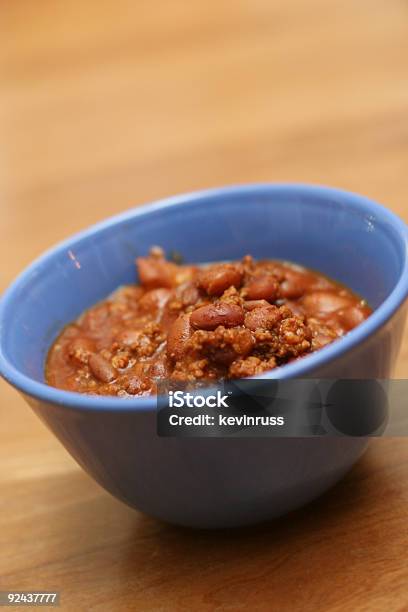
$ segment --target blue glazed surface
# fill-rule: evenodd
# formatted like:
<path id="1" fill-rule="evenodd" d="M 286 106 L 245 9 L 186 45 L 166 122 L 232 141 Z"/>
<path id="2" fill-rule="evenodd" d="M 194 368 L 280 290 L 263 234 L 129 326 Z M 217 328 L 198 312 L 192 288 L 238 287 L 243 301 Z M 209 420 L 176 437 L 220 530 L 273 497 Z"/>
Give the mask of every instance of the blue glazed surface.
<path id="1" fill-rule="evenodd" d="M 366 442 L 359 439 L 159 439 L 155 432 L 155 398 L 143 398 L 127 401 L 114 398 L 86 396 L 54 389 L 44 384 L 43 369 L 46 352 L 61 327 L 119 285 L 135 281 L 134 257 L 146 253 L 153 243 L 182 253 L 187 261 L 196 262 L 234 259 L 250 253 L 257 257 L 289 259 L 321 271 L 344 283 L 365 297 L 376 310 L 367 321 L 338 342 L 313 355 L 270 373 L 269 377 L 389 377 L 399 348 L 408 292 L 407 228 L 403 222 L 384 208 L 362 197 L 333 189 L 296 185 L 258 185 L 217 189 L 173 198 L 145 207 L 140 207 L 88 229 L 47 252 L 24 272 L 5 293 L 0 304 L 0 370 L 3 376 L 25 395 L 30 404 L 84 468 L 108 490 L 131 505 L 160 518 L 181 524 L 206 527 L 232 526 L 273 518 L 316 497 L 339 479 L 363 452 Z"/>

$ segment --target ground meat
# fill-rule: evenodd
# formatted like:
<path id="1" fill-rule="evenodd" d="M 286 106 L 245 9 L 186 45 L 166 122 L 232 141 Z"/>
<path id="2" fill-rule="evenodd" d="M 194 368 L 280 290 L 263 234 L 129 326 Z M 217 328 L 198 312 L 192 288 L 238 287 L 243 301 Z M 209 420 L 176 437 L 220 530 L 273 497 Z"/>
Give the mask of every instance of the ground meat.
<path id="1" fill-rule="evenodd" d="M 230 378 L 243 378 L 261 374 L 266 371 L 273 369 L 277 366 L 276 359 L 273 357 L 263 360 L 259 357 L 253 355 L 246 358 L 235 360 L 231 365 L 228 373 Z"/>
<path id="2" fill-rule="evenodd" d="M 203 270 L 198 274 L 197 281 L 198 286 L 204 290 L 210 296 L 220 296 L 230 287 L 239 288 L 242 282 L 243 270 L 239 264 L 234 264 L 224 263 L 226 264 L 213 265 Z"/>
<path id="3" fill-rule="evenodd" d="M 76 321 L 64 329 L 50 350 L 46 366 L 46 380 L 53 386 L 84 393 L 128 397 L 148 395 L 156 392 L 158 380 L 167 378 L 176 381 L 209 381 L 258 375 L 316 351 L 339 338 L 364 321 L 372 312 L 365 302 L 346 288 L 320 274 L 293 264 L 269 260 L 256 262 L 249 254 L 238 262 L 215 264 L 203 267 L 177 264 L 166 260 L 162 249 L 155 247 L 147 257 L 139 257 L 136 261 L 140 284 L 121 287 L 106 300 L 89 309 Z"/>

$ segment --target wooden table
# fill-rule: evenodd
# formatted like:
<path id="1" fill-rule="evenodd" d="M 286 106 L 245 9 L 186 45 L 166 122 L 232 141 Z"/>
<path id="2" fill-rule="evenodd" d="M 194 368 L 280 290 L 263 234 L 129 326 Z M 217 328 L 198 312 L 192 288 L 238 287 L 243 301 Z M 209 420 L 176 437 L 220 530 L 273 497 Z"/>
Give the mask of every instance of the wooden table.
<path id="1" fill-rule="evenodd" d="M 401 0 L 274 0 L 219 0 L 215 3 L 194 0 L 122 1 L 3 0 L 0 4 L 0 193 L 2 228 L 0 259 L 2 288 L 43 249 L 91 223 L 139 203 L 170 194 L 214 185 L 259 181 L 299 181 L 329 184 L 364 193 L 381 201 L 408 221 L 408 5 Z M 303 510 L 270 525 L 223 533 L 192 532 L 161 524 L 118 503 L 86 476 L 10 387 L 1 384 L 0 457 L 1 482 L 0 549 L 1 589 L 61 589 L 63 610 L 271 610 L 280 612 L 313 611 L 395 611 L 408 609 L 407 562 L 408 443 L 404 439 L 377 440 L 345 480 L 324 497 Z M 408 338 L 406 333 L 397 371 L 400 377 L 408 374 Z"/>

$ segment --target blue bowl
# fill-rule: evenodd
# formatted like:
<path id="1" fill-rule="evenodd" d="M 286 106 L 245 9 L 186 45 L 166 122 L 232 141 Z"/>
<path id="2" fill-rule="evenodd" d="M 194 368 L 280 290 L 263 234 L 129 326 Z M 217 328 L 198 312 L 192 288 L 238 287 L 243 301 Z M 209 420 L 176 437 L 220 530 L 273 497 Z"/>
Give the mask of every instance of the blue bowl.
<path id="1" fill-rule="evenodd" d="M 258 258 L 289 259 L 326 273 L 365 297 L 375 310 L 371 317 L 343 339 L 314 354 L 267 374 L 271 378 L 308 377 L 389 378 L 399 349 L 405 315 L 408 290 L 407 226 L 388 210 L 363 197 L 333 189 L 298 185 L 252 185 L 224 188 L 175 197 L 144 207 L 140 207 L 101 223 L 56 246 L 32 264 L 3 295 L 0 308 L 0 374 L 22 393 L 30 405 L 78 462 L 95 480 L 122 501 L 151 515 L 176 524 L 208 528 L 238 526 L 273 518 L 307 503 L 336 483 L 362 454 L 368 442 L 363 438 L 161 438 L 156 435 L 156 398 L 127 399 L 92 397 L 51 388 L 44 383 L 44 362 L 48 349 L 63 325 L 122 284 L 135 282 L 134 257 L 145 254 L 153 243 L 182 253 L 189 262 L 215 261 L 239 258 L 248 253 Z"/>

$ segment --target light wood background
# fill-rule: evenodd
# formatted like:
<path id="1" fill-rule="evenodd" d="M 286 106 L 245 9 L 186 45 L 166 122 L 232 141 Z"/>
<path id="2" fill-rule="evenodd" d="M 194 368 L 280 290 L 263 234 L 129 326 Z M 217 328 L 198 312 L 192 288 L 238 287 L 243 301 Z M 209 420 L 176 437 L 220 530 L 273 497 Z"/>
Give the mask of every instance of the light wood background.
<path id="1" fill-rule="evenodd" d="M 404 0 L 222 0 L 206 2 L 199 0 L 86 0 L 0 0 L 0 196 L 1 218 L 0 262 L 1 288 L 46 247 L 93 222 L 137 204 L 174 193 L 223 184 L 256 181 L 299 181 L 334 185 L 366 194 L 383 202 L 408 222 L 408 3 Z M 236 532 L 206 533 L 175 529 L 138 514 L 111 498 L 84 474 L 12 389 L 1 383 L 0 424 L 0 588 L 5 589 L 61 589 L 63 610 L 220 611 L 246 610 L 387 612 L 408 610 L 407 562 L 408 443 L 402 439 L 376 441 L 348 477 L 326 496 L 305 509 L 272 524 Z M 396 374 L 408 374 L 408 338 L 406 334 Z"/>

